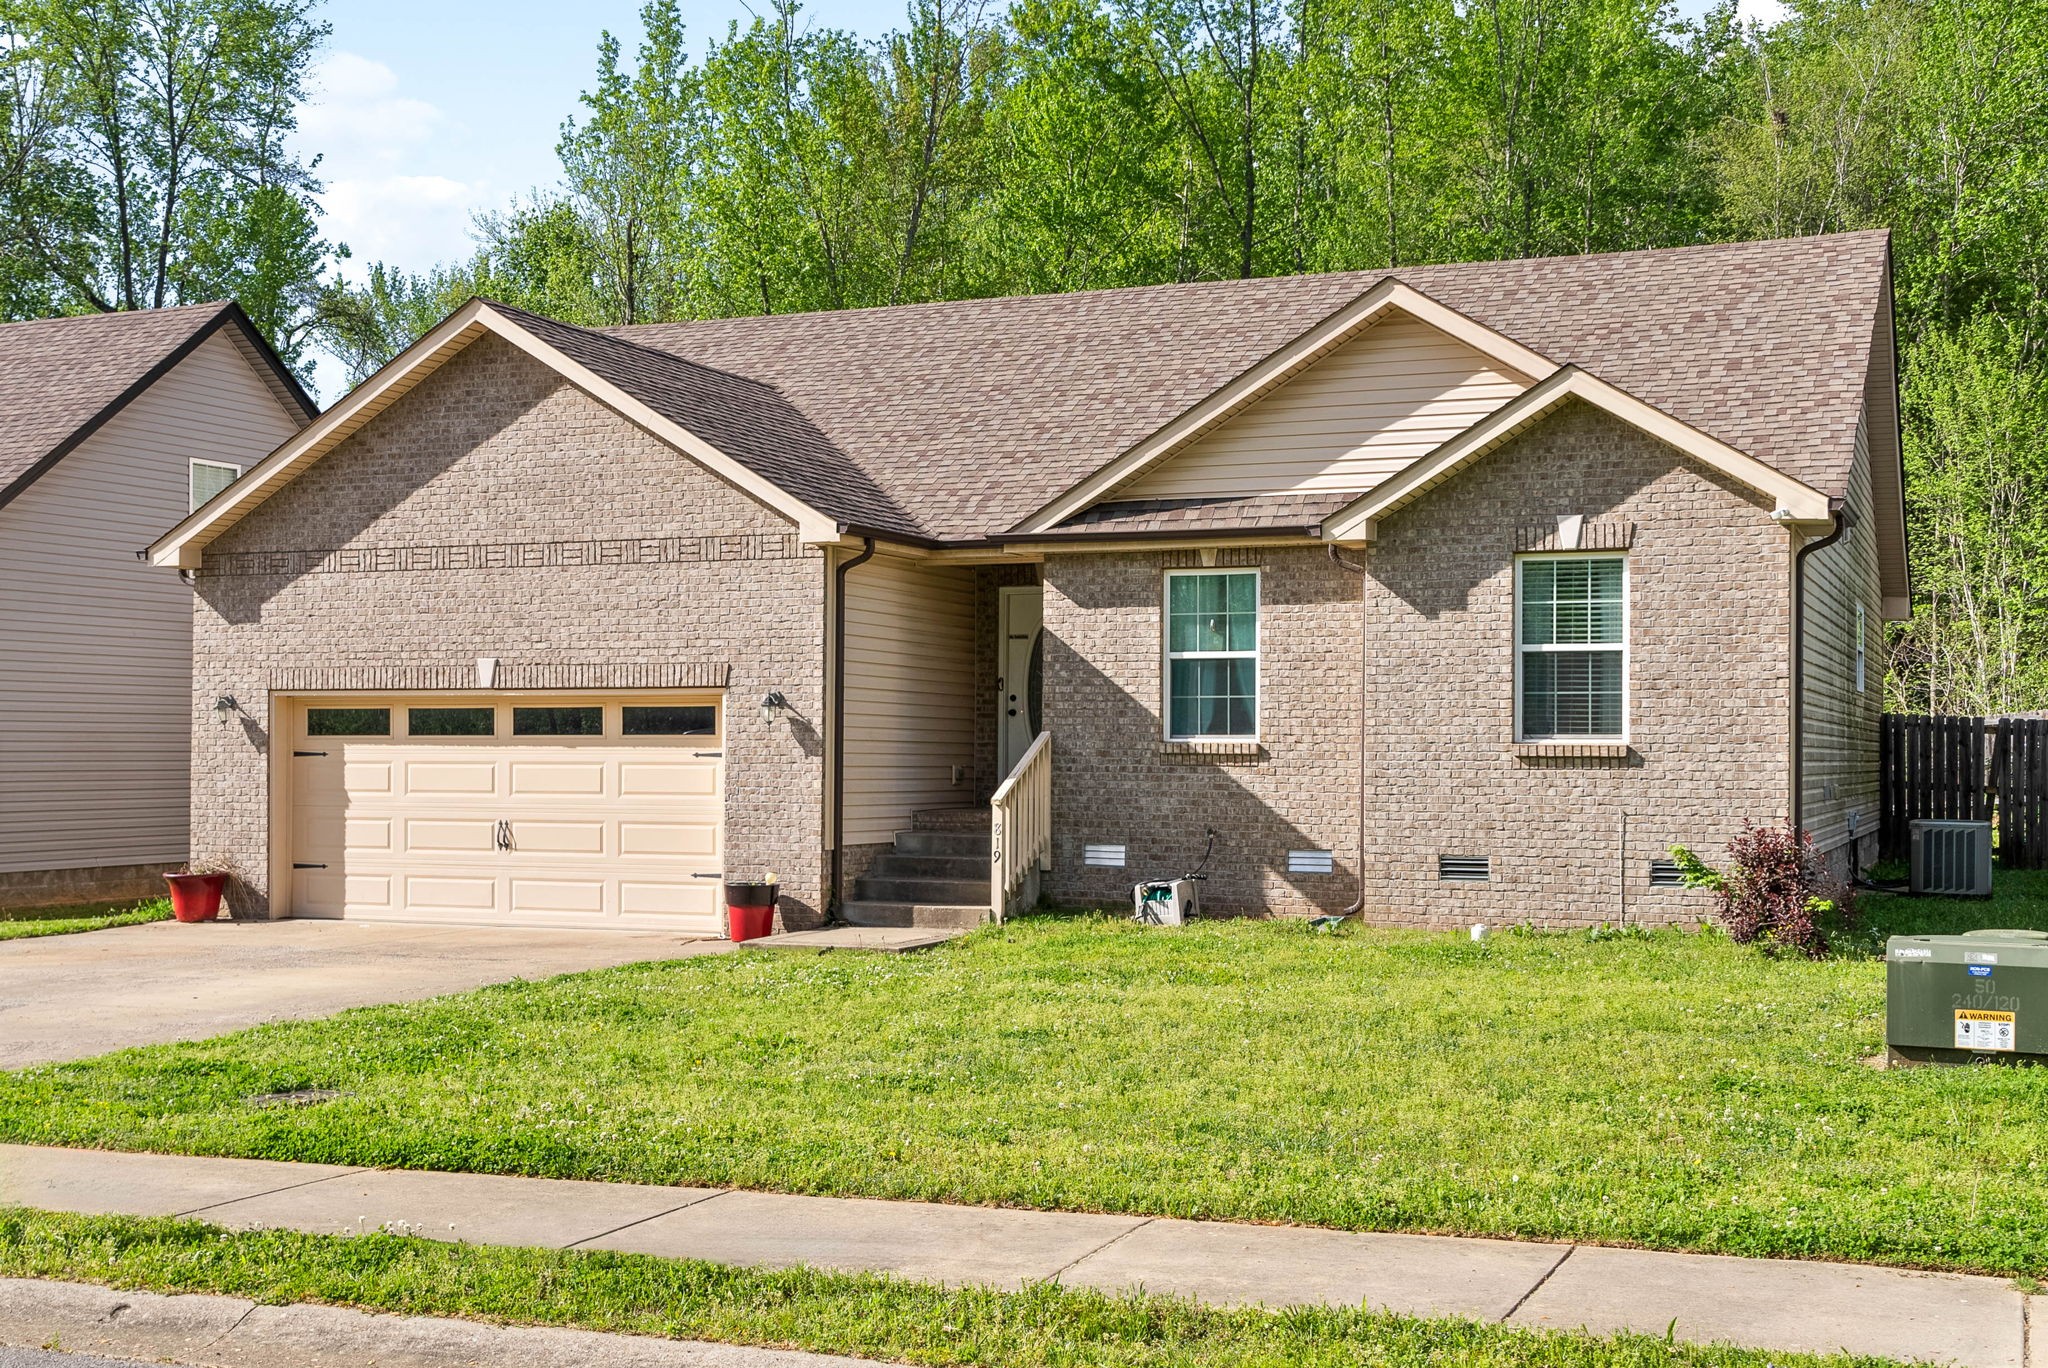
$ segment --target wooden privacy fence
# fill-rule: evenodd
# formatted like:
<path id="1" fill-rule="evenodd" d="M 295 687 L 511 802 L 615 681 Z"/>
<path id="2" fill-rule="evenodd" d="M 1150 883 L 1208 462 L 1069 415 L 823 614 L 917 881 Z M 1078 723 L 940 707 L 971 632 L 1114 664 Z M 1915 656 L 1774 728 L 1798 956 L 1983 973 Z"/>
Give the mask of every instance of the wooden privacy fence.
<path id="1" fill-rule="evenodd" d="M 2048 719 L 1889 715 L 1882 718 L 1880 842 L 1884 856 L 1904 858 L 1910 849 L 1910 823 L 1917 819 L 1989 820 L 1997 823 L 1999 859 L 2006 868 L 2048 868 Z"/>

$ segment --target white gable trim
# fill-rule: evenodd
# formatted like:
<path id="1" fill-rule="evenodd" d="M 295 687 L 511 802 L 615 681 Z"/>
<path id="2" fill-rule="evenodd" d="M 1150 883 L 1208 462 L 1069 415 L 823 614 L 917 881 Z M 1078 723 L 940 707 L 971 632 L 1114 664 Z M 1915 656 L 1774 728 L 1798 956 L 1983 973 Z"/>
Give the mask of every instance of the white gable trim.
<path id="1" fill-rule="evenodd" d="M 1661 440 L 1736 481 L 1773 499 L 1774 516 L 1788 524 L 1828 524 L 1832 517 L 1827 496 L 1575 366 L 1566 366 L 1324 521 L 1323 537 L 1334 542 L 1368 542 L 1376 539 L 1376 520 L 1394 513 L 1503 443 L 1569 398 L 1578 398 Z"/>
<path id="2" fill-rule="evenodd" d="M 504 338 L 598 401 L 797 524 L 801 539 L 808 543 L 837 539 L 838 523 L 550 346 L 481 300 L 472 299 L 235 482 L 228 490 L 179 523 L 147 549 L 151 564 L 198 569 L 208 544 L 486 332 Z"/>
<path id="3" fill-rule="evenodd" d="M 1531 381 L 1541 380 L 1557 370 L 1556 363 L 1510 338 L 1438 302 L 1400 280 L 1387 278 L 1224 386 L 1020 523 L 1013 532 L 1045 532 L 1100 500 L 1128 479 L 1159 463 L 1311 365 L 1391 311 L 1404 312 L 1467 345 L 1502 368 Z"/>

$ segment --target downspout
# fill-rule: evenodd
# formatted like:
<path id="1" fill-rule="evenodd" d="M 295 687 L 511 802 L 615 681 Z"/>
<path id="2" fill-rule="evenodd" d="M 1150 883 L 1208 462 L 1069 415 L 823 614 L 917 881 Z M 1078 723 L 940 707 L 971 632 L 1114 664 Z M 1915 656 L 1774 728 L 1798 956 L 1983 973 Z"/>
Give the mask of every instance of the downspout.
<path id="1" fill-rule="evenodd" d="M 1367 744 L 1367 718 L 1369 681 L 1367 656 L 1369 633 L 1367 568 L 1364 564 L 1346 560 L 1335 543 L 1327 547 L 1331 563 L 1360 576 L 1360 648 L 1358 704 L 1359 710 L 1357 755 L 1360 768 L 1358 795 L 1358 840 L 1355 867 L 1357 890 L 1355 898 L 1340 914 L 1346 916 L 1358 915 L 1363 910 L 1366 900 L 1366 880 L 1365 865 L 1368 767 Z"/>
<path id="2" fill-rule="evenodd" d="M 1835 544 L 1853 523 L 1853 514 L 1843 506 L 1832 510 L 1833 527 L 1828 534 L 1799 548 L 1794 557 L 1791 671 L 1791 744 L 1789 825 L 1796 831 L 1803 831 L 1803 738 L 1804 686 L 1803 682 L 1805 578 L 1807 556 Z"/>
<path id="3" fill-rule="evenodd" d="M 844 780 L 843 744 L 844 738 L 846 584 L 848 572 L 872 558 L 876 551 L 875 538 L 863 537 L 863 551 L 836 566 L 833 611 L 833 696 L 831 702 L 831 762 L 832 844 L 828 918 L 836 916 L 842 904 Z"/>

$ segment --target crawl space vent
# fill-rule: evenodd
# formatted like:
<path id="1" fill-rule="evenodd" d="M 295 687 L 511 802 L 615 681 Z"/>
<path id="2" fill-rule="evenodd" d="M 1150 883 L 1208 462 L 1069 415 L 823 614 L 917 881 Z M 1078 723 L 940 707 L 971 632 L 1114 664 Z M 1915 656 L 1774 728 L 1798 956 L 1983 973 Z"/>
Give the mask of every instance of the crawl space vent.
<path id="1" fill-rule="evenodd" d="M 1094 867 L 1117 868 L 1125 867 L 1127 860 L 1127 847 L 1122 844 L 1086 844 L 1084 848 L 1084 865 Z"/>
<path id="2" fill-rule="evenodd" d="M 1651 887 L 1675 887 L 1682 886 L 1683 880 L 1679 867 L 1675 861 L 1664 859 L 1654 859 L 1650 861 L 1648 881 Z"/>
<path id="3" fill-rule="evenodd" d="M 1491 875 L 1490 856 L 1467 856 L 1439 855 L 1438 860 L 1438 878 L 1443 881 L 1474 882 L 1489 881 Z"/>
<path id="4" fill-rule="evenodd" d="M 1289 873 L 1310 874 L 1328 874 L 1333 872 L 1333 853 L 1326 850 L 1300 850 L 1289 852 L 1287 866 Z"/>

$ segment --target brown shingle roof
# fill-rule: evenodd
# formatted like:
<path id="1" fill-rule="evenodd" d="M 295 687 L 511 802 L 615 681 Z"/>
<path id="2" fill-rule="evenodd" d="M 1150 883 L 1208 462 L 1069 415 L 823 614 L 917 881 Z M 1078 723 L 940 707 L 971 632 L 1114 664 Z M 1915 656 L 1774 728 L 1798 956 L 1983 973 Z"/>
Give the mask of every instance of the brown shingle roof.
<path id="1" fill-rule="evenodd" d="M 731 453 L 821 511 L 854 522 L 946 539 L 978 539 L 1004 531 L 1391 273 L 1370 272 L 1214 282 L 608 329 L 638 347 L 618 362 L 650 389 L 674 383 L 674 417 L 725 449 L 701 424 L 717 424 L 752 454 Z M 1593 256 L 1406 268 L 1391 275 L 1560 363 L 1573 363 L 1828 494 L 1844 493 L 1889 244 L 1882 232 Z M 657 377 L 647 352 L 690 360 L 690 381 Z"/>
<path id="2" fill-rule="evenodd" d="M 275 371 L 276 388 L 291 395 L 309 418 L 316 410 L 232 302 L 216 302 L 165 309 L 56 318 L 0 325 L 0 505 L 13 498 L 219 326 L 237 325 Z"/>
<path id="3" fill-rule="evenodd" d="M 1191 530 L 1240 532 L 1279 531 L 1299 533 L 1318 524 L 1357 500 L 1358 493 L 1326 491 L 1249 496 L 1105 501 L 1061 522 L 1053 535 L 1068 533 L 1149 535 Z"/>

